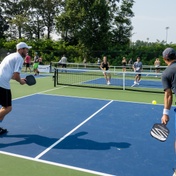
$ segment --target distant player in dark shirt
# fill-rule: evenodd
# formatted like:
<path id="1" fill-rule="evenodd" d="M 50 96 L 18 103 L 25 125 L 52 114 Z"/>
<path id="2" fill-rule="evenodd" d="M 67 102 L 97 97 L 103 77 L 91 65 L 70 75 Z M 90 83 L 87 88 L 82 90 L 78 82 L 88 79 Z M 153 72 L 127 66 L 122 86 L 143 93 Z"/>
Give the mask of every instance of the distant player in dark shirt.
<path id="1" fill-rule="evenodd" d="M 162 119 L 162 123 L 167 124 L 167 123 L 169 120 L 169 111 L 171 107 L 173 98 L 172 90 L 176 95 L 176 51 L 172 48 L 168 48 L 163 51 L 163 58 L 165 62 L 168 66 L 164 71 L 162 75 L 162 82 L 165 95 L 164 96 L 164 107 Z"/>
<path id="2" fill-rule="evenodd" d="M 169 121 L 169 112 L 172 105 L 173 99 L 173 91 L 176 96 L 176 51 L 172 48 L 166 48 L 163 52 L 163 58 L 168 67 L 165 69 L 162 75 L 162 81 L 164 92 L 164 103 L 163 114 L 161 120 L 161 121 L 163 124 L 167 124 Z M 176 139 L 175 141 L 175 154 L 176 152 Z M 175 169 L 173 176 L 176 176 L 176 171 Z M 175 130 L 176 132 L 176 129 Z"/>
<path id="3" fill-rule="evenodd" d="M 107 58 L 105 55 L 103 58 L 103 62 L 101 62 L 100 69 L 103 70 L 103 74 L 106 80 L 108 86 L 109 84 L 110 86 L 111 76 L 111 75 L 109 71 L 109 62 L 107 62 Z"/>

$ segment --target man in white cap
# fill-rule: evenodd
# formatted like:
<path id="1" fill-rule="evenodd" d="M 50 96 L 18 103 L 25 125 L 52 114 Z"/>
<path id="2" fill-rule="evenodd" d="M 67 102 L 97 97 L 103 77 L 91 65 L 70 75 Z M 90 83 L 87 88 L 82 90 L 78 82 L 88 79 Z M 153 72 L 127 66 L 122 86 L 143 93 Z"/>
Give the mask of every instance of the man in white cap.
<path id="1" fill-rule="evenodd" d="M 20 76 L 21 70 L 23 66 L 24 61 L 23 59 L 26 55 L 30 46 L 23 42 L 21 42 L 16 45 L 17 52 L 10 54 L 3 59 L 0 65 L 0 105 L 2 106 L 0 110 L 0 122 L 2 122 L 4 118 L 12 109 L 12 98 L 11 94 L 10 81 L 11 79 L 15 80 L 21 84 L 21 85 L 26 84 L 25 78 L 21 78 Z M 7 133 L 7 129 L 4 129 L 0 127 L 0 135 L 6 133 Z"/>

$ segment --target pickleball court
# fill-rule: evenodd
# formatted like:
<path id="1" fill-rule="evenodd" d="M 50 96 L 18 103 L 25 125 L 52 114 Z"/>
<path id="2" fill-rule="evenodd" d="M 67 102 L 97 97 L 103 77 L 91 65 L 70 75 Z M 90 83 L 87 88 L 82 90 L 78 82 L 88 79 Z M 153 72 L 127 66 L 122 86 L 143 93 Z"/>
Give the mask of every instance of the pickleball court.
<path id="1" fill-rule="evenodd" d="M 77 170 L 84 170 L 99 175 L 135 176 L 141 175 L 144 176 L 165 176 L 172 175 L 174 164 L 174 119 L 171 118 L 168 125 L 170 132 L 169 136 L 166 142 L 159 142 L 150 136 L 150 130 L 153 124 L 160 121 L 163 105 L 156 105 L 141 103 L 97 99 L 62 96 L 46 94 L 41 93 L 16 99 L 13 100 L 13 112 L 7 116 L 2 125 L 10 131 L 7 135 L 1 136 L 0 150 L 9 154 L 32 158 L 34 160 L 50 162 L 54 164 L 61 164 L 65 167 L 71 167 Z M 174 117 L 174 113 L 171 109 L 171 116 Z"/>

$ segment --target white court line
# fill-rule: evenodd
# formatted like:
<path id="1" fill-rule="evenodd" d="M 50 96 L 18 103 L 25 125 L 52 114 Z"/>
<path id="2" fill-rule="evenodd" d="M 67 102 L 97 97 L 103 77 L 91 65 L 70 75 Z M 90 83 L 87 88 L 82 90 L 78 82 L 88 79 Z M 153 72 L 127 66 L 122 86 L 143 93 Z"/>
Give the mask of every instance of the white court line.
<path id="1" fill-rule="evenodd" d="M 15 100 L 16 100 L 28 97 L 39 94 L 41 94 L 55 90 L 61 89 L 66 87 L 68 86 L 62 86 L 62 87 L 50 89 L 43 91 L 31 94 L 23 96 L 16 98 L 12 99 Z"/>
<path id="2" fill-rule="evenodd" d="M 100 172 L 86 169 L 76 167 L 63 164 L 53 162 L 39 159 L 37 159 L 30 157 L 25 156 L 17 154 L 10 153 L 8 152 L 0 151 L 0 154 L 2 154 L 10 156 L 17 157 L 19 158 L 28 160 L 42 163 L 47 164 L 48 164 L 61 167 L 69 169 L 71 169 L 75 170 L 89 173 L 94 174 L 101 176 L 113 176 L 115 175 L 111 175 L 109 174 Z"/>
<path id="3" fill-rule="evenodd" d="M 41 157 L 54 147 L 62 141 L 68 136 L 79 128 L 88 121 L 101 111 L 106 107 L 114 101 L 112 100 L 109 102 L 93 114 L 77 126 L 72 130 L 65 135 L 53 144 L 50 146 L 45 150 L 35 157 L 37 159 L 39 159 Z"/>
<path id="4" fill-rule="evenodd" d="M 87 99 L 95 100 L 106 101 L 110 101 L 113 99 L 107 99 L 109 98 L 104 99 L 103 97 L 103 99 L 101 98 L 87 97 L 80 96 L 82 97 L 78 96 L 68 95 L 52 94 L 42 94 L 41 92 L 41 95 L 48 96 L 53 96 L 57 97 L 55 96 L 62 97 L 72 98 Z M 115 102 L 122 102 L 126 103 L 139 104 L 146 104 L 149 105 L 147 104 L 151 105 L 151 103 L 142 102 L 138 102 L 123 100 L 112 100 Z M 162 104 L 157 104 L 154 106 L 160 105 L 164 105 Z M 84 89 L 86 89 L 85 87 Z M 153 94 L 155 94 L 154 92 Z"/>

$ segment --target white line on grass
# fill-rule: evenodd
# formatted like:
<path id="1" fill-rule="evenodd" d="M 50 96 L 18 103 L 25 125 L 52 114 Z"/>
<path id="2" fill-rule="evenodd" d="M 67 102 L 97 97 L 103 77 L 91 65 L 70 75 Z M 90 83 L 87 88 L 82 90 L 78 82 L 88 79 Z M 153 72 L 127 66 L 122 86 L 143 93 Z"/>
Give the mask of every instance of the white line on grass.
<path id="1" fill-rule="evenodd" d="M 16 100 L 24 98 L 38 94 L 41 94 L 55 90 L 61 89 L 66 87 L 67 86 L 62 86 L 62 87 L 50 89 L 43 91 L 31 94 L 23 96 L 16 98 L 12 99 L 15 100 Z"/>
<path id="2" fill-rule="evenodd" d="M 0 154 L 2 154 L 10 156 L 17 157 L 23 159 L 25 159 L 33 161 L 42 163 L 51 165 L 58 166 L 64 168 L 71 169 L 75 170 L 89 173 L 94 174 L 101 176 L 115 176 L 113 175 L 112 175 L 96 171 L 85 169 L 76 167 L 63 164 L 59 163 L 57 163 L 53 162 L 40 159 L 36 159 L 34 158 L 21 155 L 17 154 L 10 153 L 8 152 L 0 151 Z"/>
<path id="3" fill-rule="evenodd" d="M 79 128 L 92 118 L 106 107 L 114 101 L 112 100 L 109 102 L 93 114 L 77 126 L 72 130 L 65 135 L 49 147 L 34 158 L 39 159 L 41 157 L 54 147 L 62 141 L 68 136 Z"/>

